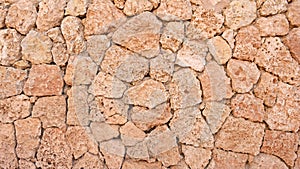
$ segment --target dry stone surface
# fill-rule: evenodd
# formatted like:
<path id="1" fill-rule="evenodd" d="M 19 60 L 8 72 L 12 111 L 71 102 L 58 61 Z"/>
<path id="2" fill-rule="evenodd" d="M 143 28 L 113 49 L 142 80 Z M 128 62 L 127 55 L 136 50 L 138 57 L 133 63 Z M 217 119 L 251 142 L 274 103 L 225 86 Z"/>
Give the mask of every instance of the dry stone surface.
<path id="1" fill-rule="evenodd" d="M 225 169 L 238 168 L 244 168 L 246 167 L 246 163 L 248 159 L 248 155 L 246 154 L 237 153 L 233 152 L 229 152 L 218 149 L 214 149 L 212 154 L 212 160 L 207 168 L 210 169 L 214 169 L 221 168 Z"/>
<path id="2" fill-rule="evenodd" d="M 163 20 L 167 21 L 178 20 L 186 20 L 191 19 L 192 13 L 192 8 L 191 4 L 189 0 L 160 0 L 160 6 L 154 12 L 157 16 Z"/>
<path id="3" fill-rule="evenodd" d="M 260 31 L 260 35 L 263 36 L 274 36 L 281 35 L 279 36 L 286 35 L 289 31 L 289 24 L 287 19 L 285 15 L 281 14 L 276 15 L 267 17 L 261 17 L 257 19 L 256 24 L 257 27 Z"/>

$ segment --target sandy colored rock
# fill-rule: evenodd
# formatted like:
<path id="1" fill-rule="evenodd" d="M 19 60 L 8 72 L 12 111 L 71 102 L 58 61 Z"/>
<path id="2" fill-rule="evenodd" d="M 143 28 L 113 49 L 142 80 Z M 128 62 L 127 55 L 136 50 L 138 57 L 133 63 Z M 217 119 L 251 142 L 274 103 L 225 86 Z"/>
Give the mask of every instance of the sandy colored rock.
<path id="1" fill-rule="evenodd" d="M 175 147 L 171 149 L 158 155 L 157 158 L 158 160 L 162 162 L 163 166 L 168 167 L 172 165 L 176 165 L 182 158 L 178 149 L 178 147 Z"/>
<path id="2" fill-rule="evenodd" d="M 229 115 L 231 111 L 230 107 L 225 104 L 221 102 L 208 102 L 205 104 L 205 108 L 202 112 L 202 113 L 205 117 L 208 125 L 210 129 L 213 134 L 217 133 L 222 126 L 226 119 Z"/>
<path id="3" fill-rule="evenodd" d="M 173 52 L 176 52 L 179 48 L 183 41 L 184 37 L 184 29 L 185 27 L 183 23 L 179 22 L 170 22 L 168 23 L 167 23 L 164 29 L 160 39 L 160 44 L 161 44 L 163 49 L 170 50 Z"/>
<path id="4" fill-rule="evenodd" d="M 175 165 L 170 166 L 170 169 L 189 169 L 188 165 L 186 164 L 184 160 L 182 160 Z"/>
<path id="5" fill-rule="evenodd" d="M 133 146 L 137 144 L 139 142 L 143 141 L 146 136 L 146 134 L 140 129 L 134 125 L 135 124 L 129 121 L 125 125 L 120 127 L 121 139 L 123 144 L 127 146 Z"/>
<path id="6" fill-rule="evenodd" d="M 234 49 L 235 45 L 235 36 L 236 32 L 233 32 L 235 31 L 231 29 L 227 29 L 222 33 L 221 37 L 222 36 L 224 40 L 226 40 L 229 45 L 231 48 L 232 49 Z"/>
<path id="7" fill-rule="evenodd" d="M 38 29 L 41 31 L 46 31 L 56 26 L 58 26 L 60 25 L 64 15 L 64 9 L 66 5 L 66 0 L 54 0 L 50 1 L 46 0 L 42 0 L 39 4 L 39 8 L 38 15 L 36 21 L 37 30 Z"/>
<path id="8" fill-rule="evenodd" d="M 5 22 L 7 27 L 15 28 L 16 30 L 22 34 L 27 34 L 30 30 L 34 28 L 37 16 L 37 13 L 35 5 L 30 1 L 25 0 L 21 0 L 11 5 L 8 11 Z"/>
<path id="9" fill-rule="evenodd" d="M 18 69 L 25 69 L 30 68 L 30 65 L 28 61 L 22 60 L 18 60 L 20 61 L 16 61 L 13 65 L 13 67 L 17 68 Z"/>
<path id="10" fill-rule="evenodd" d="M 280 36 L 288 34 L 289 30 L 289 23 L 285 15 L 283 14 L 277 14 L 277 15 L 266 17 L 261 17 L 256 20 L 256 22 L 255 26 L 259 29 L 261 37 L 262 36 Z"/>
<path id="11" fill-rule="evenodd" d="M 139 84 L 135 86 L 128 89 L 124 94 L 124 102 L 128 104 L 131 104 L 146 107 L 151 109 L 162 103 L 166 102 L 168 98 L 168 94 L 163 84 L 154 80 L 150 79 L 146 80 Z"/>
<path id="12" fill-rule="evenodd" d="M 106 37 L 108 36 L 102 35 L 93 35 L 95 36 L 90 36 L 86 37 L 87 39 L 87 52 L 88 52 L 90 56 L 96 64 L 100 65 L 100 64 L 103 59 L 104 55 L 106 51 L 110 46 L 110 40 Z"/>
<path id="13" fill-rule="evenodd" d="M 292 167 L 297 156 L 295 152 L 297 151 L 299 139 L 297 134 L 293 133 L 289 133 L 280 131 L 276 131 L 266 130 L 263 144 L 261 148 L 261 151 L 268 154 L 275 155 L 279 157 L 290 167 Z"/>
<path id="14" fill-rule="evenodd" d="M 130 159 L 126 159 L 123 164 L 122 169 L 138 169 L 136 168 L 143 169 L 162 169 L 162 164 L 159 162 L 155 162 L 149 163 L 145 161 L 135 161 Z"/>
<path id="15" fill-rule="evenodd" d="M 0 31 L 0 53 L 1 51 L 0 58 L 0 64 L 3 65 L 8 66 L 13 64 L 20 59 L 21 59 L 21 41 L 23 38 L 16 30 L 12 29 L 4 29 Z"/>
<path id="16" fill-rule="evenodd" d="M 46 33 L 48 36 L 49 37 L 50 37 L 53 42 L 58 43 L 64 43 L 65 41 L 61 31 L 60 27 L 57 27 L 49 29 Z"/>
<path id="17" fill-rule="evenodd" d="M 0 153 L 0 166 L 4 168 L 18 168 L 18 163 L 17 158 L 15 152 L 16 141 L 15 140 L 15 135 L 14 126 L 11 124 L 6 124 L 0 123 L 0 143 L 1 141 L 0 147 L 0 151 L 6 153 Z"/>
<path id="18" fill-rule="evenodd" d="M 228 43 L 220 36 L 216 36 L 214 37 L 208 41 L 209 52 L 211 53 L 218 64 L 226 64 L 226 63 L 232 56 L 232 51 Z"/>
<path id="19" fill-rule="evenodd" d="M 1 5 L 0 8 L 0 28 L 3 28 L 5 25 L 5 21 L 8 10 L 4 5 Z"/>
<path id="20" fill-rule="evenodd" d="M 66 140 L 65 133 L 63 130 L 56 128 L 49 128 L 44 131 L 41 143 L 38 150 L 37 155 L 36 167 L 47 168 L 68 168 L 68 169 L 72 167 L 72 153 L 70 148 Z"/>
<path id="21" fill-rule="evenodd" d="M 205 42 L 203 41 L 190 40 L 186 40 L 183 44 L 181 49 L 178 52 L 176 60 L 176 64 L 177 64 L 183 67 L 190 67 L 195 70 L 197 71 L 201 71 L 203 70 L 206 63 L 205 58 L 207 54 L 208 50 L 208 48 Z"/>
<path id="22" fill-rule="evenodd" d="M 281 161 L 281 159 L 275 156 L 267 154 L 261 153 L 259 155 L 255 156 L 253 160 L 249 165 L 249 169 L 265 168 L 282 169 L 288 169 L 288 168 L 285 163 Z"/>
<path id="23" fill-rule="evenodd" d="M 264 120 L 265 112 L 263 102 L 264 101 L 260 99 L 255 97 L 253 94 L 249 94 L 247 93 L 245 94 L 240 94 L 234 95 L 236 96 L 231 99 L 231 106 L 233 111 L 233 115 L 236 117 L 242 117 L 251 121 L 256 122 L 256 121 L 261 122 Z"/>
<path id="24" fill-rule="evenodd" d="M 247 153 L 254 155 L 260 154 L 259 153 L 263 138 L 265 125 L 260 123 L 256 123 L 246 120 L 242 118 L 235 118 L 231 116 L 229 116 L 220 130 L 215 137 L 216 140 L 215 145 L 217 148 L 221 148 L 224 150 L 230 150 L 234 152 Z"/>
<path id="25" fill-rule="evenodd" d="M 261 39 L 259 30 L 256 27 L 252 26 L 248 26 L 240 29 L 237 34 L 235 43 L 236 47 L 234 49 L 233 57 L 238 59 L 243 60 L 253 61 L 256 56 L 257 52 L 261 45 Z"/>
<path id="26" fill-rule="evenodd" d="M 74 65 L 74 72 L 72 80 L 73 80 L 72 83 L 74 85 L 87 85 L 91 84 L 97 73 L 98 67 L 93 61 L 87 54 L 88 53 L 80 53 L 75 59 L 73 63 Z"/>
<path id="27" fill-rule="evenodd" d="M 225 169 L 240 168 L 244 168 L 246 167 L 246 163 L 248 159 L 248 155 L 246 154 L 237 153 L 224 151 L 219 149 L 214 149 L 213 152 L 212 159 L 210 163 L 207 168 L 210 169 L 216 169 L 220 168 Z"/>
<path id="28" fill-rule="evenodd" d="M 91 35 L 102 34 L 107 33 L 113 31 L 117 28 L 126 20 L 125 16 L 122 12 L 122 11 L 115 7 L 111 0 L 95 0 L 89 5 L 86 16 L 86 20 L 84 24 L 85 28 L 84 31 L 85 35 Z"/>
<path id="29" fill-rule="evenodd" d="M 296 26 L 300 26 L 300 20 L 299 22 L 300 13 L 299 9 L 300 5 L 300 1 L 299 0 L 295 0 L 291 2 L 288 6 L 287 17 L 291 24 Z"/>
<path id="30" fill-rule="evenodd" d="M 26 95 L 41 96 L 57 95 L 61 95 L 62 91 L 63 83 L 64 85 L 63 81 L 60 68 L 58 66 L 52 65 L 33 65 L 30 71 L 28 79 L 25 84 L 24 87 L 24 92 Z"/>
<path id="31" fill-rule="evenodd" d="M 55 43 L 52 48 L 51 51 L 53 57 L 53 61 L 57 64 L 56 65 L 60 66 L 64 66 L 68 60 L 69 59 L 69 55 L 67 51 L 66 45 L 62 43 Z"/>
<path id="32" fill-rule="evenodd" d="M 21 159 L 20 159 L 18 163 L 19 163 L 19 168 L 22 169 L 36 169 L 36 167 L 34 163 L 33 162 Z"/>
<path id="33" fill-rule="evenodd" d="M 184 68 L 186 69 L 180 69 L 173 74 L 173 78 L 170 84 L 169 85 L 169 92 L 170 96 L 171 108 L 176 109 L 184 108 L 192 106 L 198 104 L 202 102 L 202 92 L 200 87 L 200 83 L 196 77 L 195 72 L 190 69 Z"/>
<path id="34" fill-rule="evenodd" d="M 51 97 L 43 97 L 38 99 L 33 107 L 32 113 L 32 117 L 36 117 L 40 119 L 43 125 L 43 128 L 53 127 L 57 127 L 60 128 L 65 127 L 66 111 L 66 101 L 64 96 L 53 96 Z"/>
<path id="35" fill-rule="evenodd" d="M 92 134 L 97 141 L 100 142 L 101 142 L 115 138 L 119 136 L 119 132 L 110 125 L 102 122 L 92 122 L 90 126 L 92 133 Z"/>
<path id="36" fill-rule="evenodd" d="M 189 0 L 161 0 L 160 5 L 154 12 L 159 18 L 166 21 L 179 20 L 187 20 L 191 19 L 192 15 L 192 8 L 191 4 Z"/>
<path id="37" fill-rule="evenodd" d="M 104 156 L 105 162 L 108 168 L 113 168 L 118 169 L 122 168 L 123 160 L 123 159 L 125 155 L 125 148 L 120 139 L 113 139 L 112 140 L 106 141 L 102 143 L 100 143 L 100 150 Z"/>
<path id="38" fill-rule="evenodd" d="M 299 153 L 300 155 L 300 151 L 299 148 L 297 154 L 298 156 L 295 162 L 294 168 L 299 168 L 300 166 L 300 158 Z"/>
<path id="39" fill-rule="evenodd" d="M 48 37 L 41 33 L 31 30 L 22 41 L 21 43 L 22 51 L 22 58 L 29 61 L 33 64 L 40 64 L 53 62 L 52 61 L 51 49 L 53 44 L 49 37 Z"/>
<path id="40" fill-rule="evenodd" d="M 114 5 L 118 8 L 121 9 L 123 9 L 125 5 L 126 0 L 113 0 Z"/>
<path id="41" fill-rule="evenodd" d="M 62 33 L 67 45 L 68 52 L 71 53 L 78 54 L 82 52 L 86 49 L 86 43 L 84 39 L 84 33 L 83 31 L 85 30 L 83 25 L 80 19 L 76 17 L 72 16 L 66 16 L 62 21 L 61 25 L 61 29 Z"/>
<path id="42" fill-rule="evenodd" d="M 244 93 L 248 92 L 252 89 L 254 84 L 256 84 L 260 76 L 260 72 L 255 63 L 246 61 L 243 61 L 232 59 L 228 62 L 227 67 L 227 72 L 232 81 L 232 86 L 233 90 L 239 93 Z"/>
<path id="43" fill-rule="evenodd" d="M 71 0 L 67 3 L 67 7 L 65 9 L 65 15 L 70 15 L 74 16 L 85 15 L 87 10 L 87 8 L 89 4 L 89 0 Z"/>
<path id="44" fill-rule="evenodd" d="M 185 156 L 185 160 L 187 164 L 188 164 L 191 169 L 205 168 L 208 164 L 211 157 L 211 150 L 202 148 L 195 148 L 197 147 L 183 145 L 182 148 L 183 153 Z"/>
<path id="45" fill-rule="evenodd" d="M 300 28 L 293 28 L 289 33 L 286 38 L 285 43 L 289 49 L 294 59 L 300 64 L 300 48 L 298 44 L 300 44 Z"/>
<path id="46" fill-rule="evenodd" d="M 105 168 L 104 166 L 104 162 L 96 155 L 91 154 L 89 153 L 85 153 L 83 156 L 74 162 L 73 169 L 91 168 L 95 168 L 96 169 L 96 168 L 100 169 Z"/>
<path id="47" fill-rule="evenodd" d="M 126 154 L 132 159 L 143 160 L 150 161 L 150 157 L 148 151 L 147 144 L 146 146 L 146 142 L 145 140 L 142 142 L 140 142 L 133 146 L 126 147 Z"/>
<path id="48" fill-rule="evenodd" d="M 35 158 L 36 150 L 38 149 L 40 141 L 41 131 L 41 122 L 39 119 L 35 118 L 25 118 L 27 119 L 18 120 L 13 124 L 15 124 L 16 136 L 17 145 L 16 150 L 17 156 L 20 158 L 26 159 Z"/>
<path id="49" fill-rule="evenodd" d="M 171 53 L 162 53 L 164 54 L 160 54 L 156 57 L 150 60 L 150 71 L 149 73 L 151 78 L 153 78 L 153 79 L 161 82 L 165 82 L 170 81 L 174 70 L 174 64 L 176 56 L 175 54 Z"/>
<path id="50" fill-rule="evenodd" d="M 256 13 L 257 7 L 256 9 L 256 4 L 254 1 L 246 0 L 234 0 L 230 3 L 229 7 L 225 9 L 224 13 L 225 17 L 225 25 L 229 26 L 230 28 L 235 30 L 244 26 L 246 26 L 252 23 L 252 22 L 256 17 Z"/>
<path id="51" fill-rule="evenodd" d="M 263 16 L 272 15 L 284 12 L 287 10 L 288 3 L 287 0 L 265 0 L 263 4 L 262 4 L 260 9 L 259 10 L 260 14 Z"/>
<path id="52" fill-rule="evenodd" d="M 257 54 L 257 56 L 255 59 L 255 63 L 264 68 L 266 71 L 276 75 L 283 81 L 292 84 L 299 84 L 300 80 L 300 67 L 296 60 L 294 60 L 287 48 L 281 41 L 279 37 L 270 37 L 263 39 L 262 45 Z"/>
<path id="53" fill-rule="evenodd" d="M 219 13 L 221 13 L 224 9 L 225 8 L 229 5 L 230 1 L 231 0 L 189 0 L 193 3 L 197 5 L 201 6 L 206 9 L 213 10 Z"/>
<path id="54" fill-rule="evenodd" d="M 27 72 L 23 70 L 15 69 L 16 68 L 6 67 L 0 66 L 0 97 L 1 99 L 16 95 L 20 94 L 22 92 L 25 81 L 27 77 Z"/>
<path id="55" fill-rule="evenodd" d="M 126 0 L 124 7 L 123 13 L 124 12 L 127 16 L 131 16 L 139 14 L 145 11 L 151 11 L 153 7 L 153 4 L 148 0 Z"/>

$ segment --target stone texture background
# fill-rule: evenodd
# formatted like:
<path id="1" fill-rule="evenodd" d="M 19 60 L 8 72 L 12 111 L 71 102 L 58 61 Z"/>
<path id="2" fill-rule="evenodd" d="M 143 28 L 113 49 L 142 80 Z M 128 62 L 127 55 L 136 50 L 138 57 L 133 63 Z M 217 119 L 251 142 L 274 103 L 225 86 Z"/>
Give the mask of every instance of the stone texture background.
<path id="1" fill-rule="evenodd" d="M 0 169 L 7 169 L 146 169 L 247 169 L 300 169 L 300 65 L 300 0 L 294 0 L 43 0 L 0 0 Z"/>

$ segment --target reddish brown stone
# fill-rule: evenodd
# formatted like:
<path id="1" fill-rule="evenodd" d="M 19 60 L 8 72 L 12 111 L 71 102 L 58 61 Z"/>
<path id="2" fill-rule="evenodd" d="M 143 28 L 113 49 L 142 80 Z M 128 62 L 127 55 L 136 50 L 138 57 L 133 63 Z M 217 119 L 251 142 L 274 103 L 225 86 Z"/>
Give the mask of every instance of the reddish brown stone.
<path id="1" fill-rule="evenodd" d="M 18 163 L 17 158 L 15 152 L 15 148 L 16 144 L 14 127 L 13 124 L 8 124 L 0 123 L 0 153 L 0 164 L 1 168 L 8 168 L 6 169 L 14 168 L 18 168 Z"/>
<path id="2" fill-rule="evenodd" d="M 273 16 L 267 17 L 261 17 L 256 20 L 256 25 L 260 32 L 260 35 L 263 36 L 271 36 L 286 35 L 289 31 L 289 23 L 285 15 L 283 14 L 278 14 Z"/>
<path id="3" fill-rule="evenodd" d="M 145 161 L 136 161 L 128 159 L 126 159 L 123 164 L 122 169 L 138 169 L 136 168 L 141 169 L 162 169 L 162 164 L 159 162 L 155 162 L 149 163 Z"/>
<path id="4" fill-rule="evenodd" d="M 208 164 L 211 157 L 211 150 L 202 148 L 196 148 L 192 146 L 188 146 L 184 145 L 182 147 L 183 154 L 185 155 L 185 160 L 187 164 L 188 164 L 191 169 L 205 168 Z"/>
<path id="5" fill-rule="evenodd" d="M 189 0 L 161 0 L 160 5 L 154 13 L 163 20 L 169 21 L 174 20 L 186 20 L 191 19 L 192 13 L 192 9 L 191 4 Z"/>
<path id="6" fill-rule="evenodd" d="M 248 159 L 248 155 L 246 154 L 237 153 L 224 151 L 219 149 L 214 149 L 213 152 L 212 159 L 210 163 L 207 168 L 208 169 L 223 169 L 244 168 L 246 167 L 246 163 Z"/>
<path id="7" fill-rule="evenodd" d="M 299 11 L 300 6 L 300 2 L 299 0 L 295 0 L 291 2 L 288 6 L 287 16 L 291 24 L 296 26 L 300 26 L 300 20 L 299 22 L 300 13 L 300 9 Z"/>
<path id="8" fill-rule="evenodd" d="M 105 165 L 103 161 L 103 160 L 100 159 L 98 155 L 94 155 L 89 153 L 85 153 L 82 157 L 75 161 L 73 167 L 71 168 L 76 169 L 83 169 L 87 168 L 100 169 L 105 169 Z"/>
<path id="9" fill-rule="evenodd" d="M 279 158 L 275 156 L 267 154 L 261 153 L 259 155 L 255 156 L 253 160 L 249 165 L 249 169 L 265 168 L 280 169 L 288 169 L 287 165 Z M 295 169 L 297 168 L 295 165 Z"/>
<path id="10" fill-rule="evenodd" d="M 298 61 L 299 65 L 300 63 L 300 45 L 299 47 L 300 41 L 300 28 L 293 28 L 289 33 L 286 38 L 285 43 L 289 49 L 294 59 Z"/>

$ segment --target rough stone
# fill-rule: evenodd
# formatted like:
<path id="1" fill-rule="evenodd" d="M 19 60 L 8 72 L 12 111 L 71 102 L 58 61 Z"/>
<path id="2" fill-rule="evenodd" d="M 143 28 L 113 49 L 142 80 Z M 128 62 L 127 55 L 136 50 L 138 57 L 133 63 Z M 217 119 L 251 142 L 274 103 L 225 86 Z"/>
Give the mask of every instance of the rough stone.
<path id="1" fill-rule="evenodd" d="M 56 26 L 58 26 L 60 25 L 64 15 L 64 11 L 66 4 L 66 0 L 54 0 L 50 1 L 46 0 L 42 0 L 39 4 L 39 10 L 38 15 L 36 21 L 37 30 L 38 29 L 41 31 L 46 31 Z"/>
<path id="2" fill-rule="evenodd" d="M 12 29 L 5 29 L 0 31 L 0 53 L 1 51 L 0 58 L 0 64 L 3 65 L 8 66 L 13 64 L 21 58 L 21 41 L 23 38 L 16 30 Z"/>
<path id="3" fill-rule="evenodd" d="M 5 21 L 8 10 L 4 5 L 1 5 L 0 8 L 0 28 L 3 28 L 5 25 Z"/>
<path id="4" fill-rule="evenodd" d="M 288 3 L 287 0 L 265 0 L 263 4 L 261 6 L 259 11 L 262 16 L 272 15 L 280 13 L 287 11 L 287 7 Z"/>
<path id="5" fill-rule="evenodd" d="M 299 0 L 295 0 L 291 2 L 288 6 L 287 17 L 291 24 L 296 26 L 300 26 L 300 20 L 299 22 L 300 12 L 299 10 L 300 6 L 300 2 Z"/>
<path id="6" fill-rule="evenodd" d="M 176 56 L 172 52 L 171 54 L 167 53 L 163 53 L 165 54 L 160 54 L 156 57 L 150 60 L 150 71 L 149 73 L 151 78 L 161 82 L 167 82 L 171 80 L 172 75 L 174 71 L 174 64 Z"/>
<path id="7" fill-rule="evenodd" d="M 135 124 L 129 121 L 124 125 L 120 127 L 121 139 L 123 144 L 127 146 L 133 146 L 140 142 L 142 142 L 146 136 L 146 134 L 140 129 L 134 125 Z"/>
<path id="8" fill-rule="evenodd" d="M 182 151 L 185 156 L 185 160 L 187 164 L 188 164 L 191 169 L 205 168 L 208 164 L 211 157 L 211 150 L 202 148 L 198 148 L 191 146 L 183 145 L 182 147 Z"/>
<path id="9" fill-rule="evenodd" d="M 204 41 L 186 40 L 184 42 L 182 47 L 178 52 L 176 60 L 176 64 L 177 64 L 183 67 L 190 67 L 193 69 L 197 71 L 201 71 L 203 70 L 206 63 L 205 58 L 207 54 L 208 50 L 208 48 L 205 42 Z"/>
<path id="10" fill-rule="evenodd" d="M 151 11 L 153 7 L 153 4 L 148 0 L 126 0 L 124 7 L 123 13 L 124 12 L 127 16 L 131 16 L 139 14 L 145 11 Z"/>
<path id="11" fill-rule="evenodd" d="M 169 150 L 158 155 L 157 158 L 160 162 L 161 161 L 164 167 L 168 167 L 172 165 L 176 165 L 182 158 L 178 149 L 178 147 L 173 147 L 173 148 Z"/>
<path id="12" fill-rule="evenodd" d="M 73 63 L 74 67 L 72 82 L 73 85 L 87 85 L 91 84 L 97 73 L 98 67 L 93 61 L 87 54 L 88 53 L 81 53 L 75 58 Z"/>
<path id="13" fill-rule="evenodd" d="M 255 156 L 253 160 L 249 165 L 249 169 L 265 168 L 282 169 L 288 169 L 288 168 L 285 163 L 281 161 L 278 157 L 272 155 L 261 153 L 259 155 Z"/>
<path id="14" fill-rule="evenodd" d="M 148 151 L 147 144 L 146 146 L 146 142 L 145 140 L 141 142 L 140 142 L 133 146 L 125 147 L 127 148 L 126 150 L 126 154 L 132 159 L 139 160 L 143 160 L 150 161 L 150 157 Z"/>
<path id="15" fill-rule="evenodd" d="M 43 34 L 33 30 L 31 31 L 30 31 L 22 41 L 21 43 L 22 51 L 22 58 L 29 61 L 33 64 L 35 64 L 50 63 L 52 60 L 51 49 L 53 44 L 52 43 L 51 39 Z"/>
<path id="16" fill-rule="evenodd" d="M 90 56 L 97 65 L 100 65 L 101 61 L 102 62 L 104 55 L 106 51 L 110 46 L 110 40 L 106 37 L 108 36 L 102 35 L 93 35 L 95 36 L 90 36 L 86 37 L 87 39 L 87 52 L 88 52 Z"/>
<path id="17" fill-rule="evenodd" d="M 255 26 L 259 29 L 261 37 L 262 36 L 280 36 L 288 34 L 289 30 L 289 23 L 285 15 L 283 14 L 277 14 L 277 15 L 266 17 L 261 17 L 256 20 Z"/>
<path id="18" fill-rule="evenodd" d="M 300 44 L 300 28 L 293 28 L 289 33 L 286 38 L 285 43 L 289 49 L 294 59 L 300 64 L 300 48 L 298 44 Z"/>
<path id="19" fill-rule="evenodd" d="M 6 124 L 0 123 L 0 143 L 1 141 L 0 147 L 0 151 L 6 153 L 0 153 L 0 166 L 4 168 L 18 168 L 18 163 L 17 158 L 15 152 L 15 148 L 16 144 L 15 137 L 14 126 L 11 124 Z"/>
<path id="20" fill-rule="evenodd" d="M 229 45 L 231 49 L 234 49 L 235 43 L 235 38 L 236 32 L 233 32 L 235 31 L 231 29 L 227 29 L 222 33 L 221 37 L 222 35 L 222 38 L 226 40 Z"/>
<path id="21" fill-rule="evenodd" d="M 157 55 L 159 54 L 159 50 L 160 30 L 162 26 L 162 22 L 158 20 L 155 15 L 149 12 L 145 12 L 143 13 L 138 15 L 132 18 L 116 30 L 112 38 L 113 42 L 114 42 L 131 50 L 147 58 L 152 58 Z"/>
<path id="22" fill-rule="evenodd" d="M 85 15 L 87 10 L 87 8 L 89 4 L 89 0 L 70 0 L 67 4 L 67 6 L 65 10 L 65 15 L 80 16 Z"/>
<path id="23" fill-rule="evenodd" d="M 37 13 L 35 5 L 30 1 L 25 0 L 21 0 L 11 5 L 8 11 L 5 21 L 7 27 L 15 28 L 16 30 L 22 34 L 27 34 L 30 30 L 34 28 L 37 16 Z"/>
<path id="24" fill-rule="evenodd" d="M 162 164 L 159 162 L 155 162 L 149 163 L 145 161 L 137 161 L 129 159 L 126 159 L 123 164 L 122 169 L 138 169 L 136 168 L 141 169 L 162 169 Z"/>
<path id="25" fill-rule="evenodd" d="M 215 137 L 216 139 L 215 145 L 217 148 L 221 148 L 224 150 L 230 150 L 234 152 L 247 153 L 252 154 L 250 155 L 255 155 L 259 154 L 264 134 L 264 131 L 265 125 L 260 123 L 256 123 L 242 119 L 243 118 L 236 118 L 229 116 L 224 124 L 220 130 Z"/>
<path id="26" fill-rule="evenodd" d="M 212 159 L 210 163 L 207 168 L 208 169 L 216 169 L 220 168 L 225 169 L 240 168 L 244 168 L 246 167 L 246 163 L 248 159 L 248 155 L 239 153 L 229 152 L 218 149 L 214 149 L 213 152 Z"/>
<path id="27" fill-rule="evenodd" d="M 123 159 L 125 155 L 125 148 L 121 141 L 118 139 L 115 139 L 100 143 L 100 150 L 104 156 L 105 162 L 109 169 L 110 168 L 114 168 L 118 169 L 122 168 L 123 160 Z"/>
<path id="28" fill-rule="evenodd" d="M 296 152 L 298 148 L 298 144 L 299 140 L 298 135 L 294 133 L 289 133 L 280 131 L 276 131 L 266 130 L 264 138 L 264 141 L 262 146 L 261 151 L 268 154 L 275 155 L 279 157 L 290 167 L 292 167 L 297 156 Z"/>
<path id="29" fill-rule="evenodd" d="M 167 23 L 164 29 L 160 39 L 160 44 L 161 44 L 163 49 L 170 50 L 173 52 L 176 52 L 179 48 L 183 41 L 184 37 L 184 29 L 185 27 L 183 23 L 179 22 L 170 22 L 168 23 Z"/>
<path id="30" fill-rule="evenodd" d="M 191 4 L 189 0 L 161 0 L 160 5 L 154 12 L 157 16 L 163 20 L 167 21 L 178 20 L 187 20 L 191 19 L 192 15 L 192 8 Z"/>
<path id="31" fill-rule="evenodd" d="M 170 84 L 169 83 L 169 88 L 171 107 L 172 109 L 176 109 L 189 107 L 198 104 L 202 102 L 202 97 L 201 99 L 202 92 L 200 87 L 200 83 L 196 77 L 195 72 L 189 69 L 185 68 L 186 69 L 180 69 L 173 74 L 173 78 Z"/>
<path id="32" fill-rule="evenodd" d="M 25 81 L 27 77 L 27 73 L 26 71 L 13 68 L 0 66 L 0 97 L 1 99 L 16 95 L 20 94 L 22 92 Z"/>
<path id="33" fill-rule="evenodd" d="M 104 162 L 96 155 L 90 154 L 91 153 L 86 153 L 82 156 L 84 157 L 79 158 L 78 160 L 74 162 L 74 164 L 72 168 L 74 169 L 91 168 L 100 169 L 105 168 Z"/>
<path id="34" fill-rule="evenodd" d="M 69 54 L 67 53 L 67 49 L 65 44 L 61 43 L 55 43 L 52 48 L 51 51 L 53 57 L 53 61 L 57 64 L 56 65 L 60 66 L 64 66 L 68 60 L 69 58 Z"/>
<path id="35" fill-rule="evenodd" d="M 184 160 L 182 160 L 175 165 L 170 166 L 170 169 L 189 169 L 188 165 L 186 164 Z"/>
<path id="36" fill-rule="evenodd" d="M 218 64 L 226 64 L 226 63 L 232 56 L 232 51 L 228 43 L 220 36 L 216 36 L 214 37 L 208 41 L 209 52 L 211 53 Z"/>
<path id="37" fill-rule="evenodd" d="M 228 62 L 227 67 L 227 72 L 232 81 L 232 86 L 233 90 L 239 93 L 245 93 L 250 91 L 253 87 L 253 85 L 257 83 L 259 79 L 260 75 L 260 72 L 255 63 L 246 61 L 243 61 L 232 59 Z"/>
<path id="38" fill-rule="evenodd" d="M 17 156 L 20 158 L 26 159 L 35 158 L 36 150 L 38 149 L 40 141 L 41 131 L 41 123 L 39 119 L 35 118 L 25 118 L 27 119 L 18 120 L 13 124 L 15 124 L 16 136 L 17 145 L 16 150 Z"/>
<path id="39" fill-rule="evenodd" d="M 52 65 L 33 65 L 29 74 L 29 77 L 24 86 L 24 92 L 26 95 L 41 96 L 57 95 L 61 95 L 62 91 L 63 83 L 64 85 L 63 81 L 60 68 L 58 66 Z"/>
<path id="40" fill-rule="evenodd" d="M 53 42 L 58 43 L 64 43 L 65 41 L 61 31 L 60 27 L 57 27 L 50 29 L 45 33 L 49 36 L 47 37 L 50 37 Z"/>
<path id="41" fill-rule="evenodd" d="M 219 13 L 223 13 L 221 12 L 225 9 L 224 8 L 228 7 L 228 6 L 230 2 L 230 0 L 216 0 L 218 1 L 212 0 L 190 0 L 191 2 L 204 8 L 207 9 L 215 11 Z"/>
<path id="42" fill-rule="evenodd" d="M 18 163 L 19 163 L 19 166 L 17 166 L 21 169 L 36 169 L 36 167 L 34 163 L 33 162 L 21 159 L 20 159 Z"/>
<path id="43" fill-rule="evenodd" d="M 120 9 L 123 9 L 125 5 L 126 0 L 113 0 L 115 6 Z"/>
<path id="44" fill-rule="evenodd" d="M 300 151 L 299 148 L 297 154 L 298 156 L 295 162 L 294 168 L 299 168 L 300 166 L 300 158 L 299 153 L 300 155 Z"/>
<path id="45" fill-rule="evenodd" d="M 18 69 L 25 69 L 30 68 L 30 65 L 28 61 L 22 60 L 18 60 L 20 61 L 16 61 L 13 65 L 13 67 L 17 68 Z"/>
<path id="46" fill-rule="evenodd" d="M 119 136 L 119 132 L 110 125 L 102 122 L 92 122 L 90 126 L 92 133 L 92 134 L 97 141 L 100 142 L 101 142 L 115 138 Z"/>

